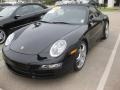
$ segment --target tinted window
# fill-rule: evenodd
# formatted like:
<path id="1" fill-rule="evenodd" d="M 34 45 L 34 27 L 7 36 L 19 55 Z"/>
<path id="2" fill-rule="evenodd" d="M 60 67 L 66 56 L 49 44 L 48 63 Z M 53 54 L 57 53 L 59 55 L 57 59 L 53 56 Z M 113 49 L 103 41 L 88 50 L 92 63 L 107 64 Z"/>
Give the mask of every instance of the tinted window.
<path id="1" fill-rule="evenodd" d="M 27 15 L 33 13 L 32 9 L 32 5 L 29 5 L 21 7 L 16 11 L 16 15 Z"/>
<path id="2" fill-rule="evenodd" d="M 0 10 L 1 12 L 4 8 L 0 6 Z"/>
<path id="3" fill-rule="evenodd" d="M 0 15 L 0 16 L 4 17 L 9 16 L 17 9 L 17 6 L 8 6 L 4 7 L 2 10 L 1 8 Z"/>
<path id="4" fill-rule="evenodd" d="M 45 15 L 42 20 L 42 21 L 53 22 L 63 22 L 75 24 L 84 24 L 86 20 L 86 9 L 84 7 L 80 6 L 77 7 L 73 6 L 74 7 L 70 6 L 72 7 L 66 6 L 58 6 L 60 7 L 56 7 L 51 10 L 46 14 Z"/>
<path id="5" fill-rule="evenodd" d="M 38 5 L 33 5 L 33 10 L 34 12 L 38 12 L 44 9 L 40 6 Z"/>

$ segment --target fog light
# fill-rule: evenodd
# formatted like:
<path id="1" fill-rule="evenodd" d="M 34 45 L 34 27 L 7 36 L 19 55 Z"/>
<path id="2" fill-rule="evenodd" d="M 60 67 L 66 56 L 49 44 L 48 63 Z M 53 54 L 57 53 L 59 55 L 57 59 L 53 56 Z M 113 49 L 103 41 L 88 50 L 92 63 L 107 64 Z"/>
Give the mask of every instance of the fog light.
<path id="1" fill-rule="evenodd" d="M 59 63 L 57 64 L 46 65 L 42 65 L 41 68 L 44 69 L 56 69 L 61 67 L 62 65 L 62 63 Z"/>

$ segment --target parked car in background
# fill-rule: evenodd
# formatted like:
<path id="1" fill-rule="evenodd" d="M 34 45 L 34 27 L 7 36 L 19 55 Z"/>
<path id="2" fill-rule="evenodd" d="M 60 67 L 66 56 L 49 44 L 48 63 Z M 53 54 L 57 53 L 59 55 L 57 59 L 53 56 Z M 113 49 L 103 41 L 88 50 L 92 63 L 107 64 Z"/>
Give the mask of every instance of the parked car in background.
<path id="1" fill-rule="evenodd" d="M 15 4 L 20 3 L 26 3 L 22 1 L 16 2 L 18 1 L 11 1 L 13 2 L 7 1 L 9 2 L 3 2 L 6 4 L 13 4 L 11 5 Z"/>
<path id="2" fill-rule="evenodd" d="M 23 4 L 25 3 L 20 3 L 18 4 L 11 5 L 3 7 L 2 8 L 4 9 L 1 9 L 0 14 L 0 44 L 4 43 L 8 35 L 14 31 L 18 29 L 34 22 L 35 21 L 37 21 L 41 19 L 41 16 L 45 14 L 49 9 L 45 6 L 41 4 L 35 3 L 29 3 Z"/>
<path id="3" fill-rule="evenodd" d="M 71 4 L 73 5 L 62 5 L 55 7 L 46 14 L 45 14 L 41 20 L 41 21 L 36 24 L 31 24 L 30 26 L 26 27 L 23 28 L 11 34 L 7 39 L 3 48 L 3 56 L 7 66 L 13 71 L 19 74 L 31 77 L 38 77 L 43 76 L 56 75 L 67 71 L 68 70 L 73 71 L 71 70 L 79 71 L 84 65 L 86 60 L 87 54 L 87 53 L 94 45 L 96 43 L 102 39 L 107 39 L 109 35 L 109 19 L 107 15 L 105 15 L 98 10 L 97 10 L 95 6 L 91 5 Z"/>
<path id="4" fill-rule="evenodd" d="M 58 1 L 54 4 L 56 5 L 67 4 L 75 4 L 76 2 L 76 0 L 60 0 L 62 1 Z"/>
<path id="5" fill-rule="evenodd" d="M 1 8 L 2 7 L 7 6 L 11 6 L 13 4 L 7 3 L 0 3 Z"/>
<path id="6" fill-rule="evenodd" d="M 92 0 L 61 0 L 59 1 L 58 1 L 54 4 L 56 5 L 69 4 L 90 4 L 95 6 L 99 6 L 99 5 L 98 1 Z"/>
<path id="7" fill-rule="evenodd" d="M 0 11 L 3 9 L 5 8 L 3 7 L 10 6 L 13 4 L 6 3 L 0 3 Z"/>
<path id="8" fill-rule="evenodd" d="M 76 2 L 75 0 L 62 0 L 64 4 L 72 4 Z"/>

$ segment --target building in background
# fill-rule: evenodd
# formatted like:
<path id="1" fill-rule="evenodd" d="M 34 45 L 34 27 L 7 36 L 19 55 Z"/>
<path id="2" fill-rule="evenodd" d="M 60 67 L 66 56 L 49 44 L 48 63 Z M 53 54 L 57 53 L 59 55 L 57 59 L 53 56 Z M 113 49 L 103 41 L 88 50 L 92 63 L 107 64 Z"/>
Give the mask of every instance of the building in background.
<path id="1" fill-rule="evenodd" d="M 106 5 L 110 8 L 116 6 L 120 6 L 120 0 L 99 0 L 99 4 L 105 4 Z"/>

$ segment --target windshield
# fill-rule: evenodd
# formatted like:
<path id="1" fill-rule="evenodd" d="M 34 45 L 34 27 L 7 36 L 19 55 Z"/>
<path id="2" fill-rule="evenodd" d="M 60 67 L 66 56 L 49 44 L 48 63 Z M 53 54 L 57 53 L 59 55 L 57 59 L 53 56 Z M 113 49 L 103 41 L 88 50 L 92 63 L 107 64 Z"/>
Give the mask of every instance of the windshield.
<path id="1" fill-rule="evenodd" d="M 4 17 L 9 16 L 15 11 L 17 7 L 15 6 L 7 6 L 3 8 L 0 12 L 0 17 Z"/>
<path id="2" fill-rule="evenodd" d="M 4 8 L 0 6 L 0 11 L 4 10 L 2 9 Z"/>
<path id="3" fill-rule="evenodd" d="M 56 22 L 57 23 L 61 22 L 62 24 L 62 21 L 65 25 L 65 23 L 74 24 L 84 24 L 85 23 L 86 15 L 86 9 L 85 8 L 81 6 L 76 7 L 74 6 L 75 7 L 70 6 L 72 7 L 66 6 L 60 6 L 62 7 L 58 6 L 60 7 L 56 7 L 51 10 L 44 16 L 43 17 L 41 21 L 48 22 Z"/>

